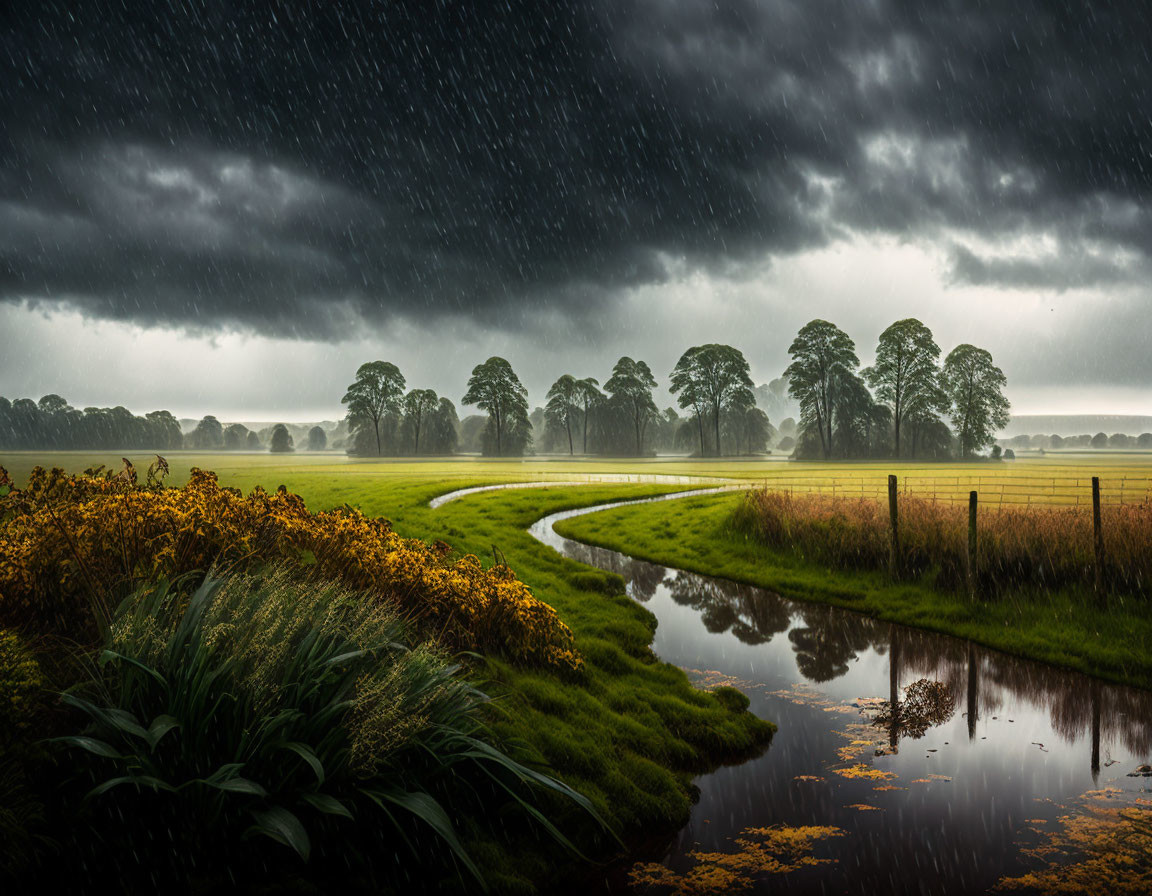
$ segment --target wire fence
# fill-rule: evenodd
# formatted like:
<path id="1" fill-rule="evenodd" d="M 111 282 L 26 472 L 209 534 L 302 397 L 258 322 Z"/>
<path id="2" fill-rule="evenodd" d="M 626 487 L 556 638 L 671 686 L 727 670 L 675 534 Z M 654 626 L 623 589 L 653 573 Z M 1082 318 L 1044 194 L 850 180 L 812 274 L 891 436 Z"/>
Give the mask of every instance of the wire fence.
<path id="1" fill-rule="evenodd" d="M 1075 475 L 1055 476 L 1013 475 L 910 475 L 902 473 L 899 479 L 899 494 L 947 504 L 966 504 L 970 491 L 978 491 L 983 506 L 1092 506 L 1092 476 Z M 887 473 L 879 473 L 854 476 L 815 474 L 768 476 L 761 481 L 765 488 L 797 494 L 818 494 L 836 497 L 886 500 L 888 494 Z M 1112 478 L 1100 477 L 1100 503 L 1110 505 L 1143 504 L 1152 499 L 1152 477 L 1123 475 Z"/>

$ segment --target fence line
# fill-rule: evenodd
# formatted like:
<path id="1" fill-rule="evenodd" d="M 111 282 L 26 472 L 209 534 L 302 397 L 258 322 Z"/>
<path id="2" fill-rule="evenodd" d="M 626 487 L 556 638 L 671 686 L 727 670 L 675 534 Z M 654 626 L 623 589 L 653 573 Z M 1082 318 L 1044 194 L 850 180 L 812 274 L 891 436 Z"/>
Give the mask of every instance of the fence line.
<path id="1" fill-rule="evenodd" d="M 967 477 L 955 475 L 901 476 L 901 496 L 919 497 L 941 503 L 965 504 L 971 490 L 979 491 L 986 507 L 989 501 L 996 506 L 1083 506 L 1089 503 L 1093 476 L 1054 476 L 1036 477 L 1016 475 L 997 476 L 975 475 Z M 887 473 L 853 476 L 814 474 L 766 476 L 760 481 L 765 488 L 797 494 L 826 494 L 833 497 L 885 500 L 887 493 Z M 1100 503 L 1108 505 L 1146 504 L 1152 499 L 1152 477 L 1135 477 L 1125 474 L 1114 480 L 1100 480 Z"/>

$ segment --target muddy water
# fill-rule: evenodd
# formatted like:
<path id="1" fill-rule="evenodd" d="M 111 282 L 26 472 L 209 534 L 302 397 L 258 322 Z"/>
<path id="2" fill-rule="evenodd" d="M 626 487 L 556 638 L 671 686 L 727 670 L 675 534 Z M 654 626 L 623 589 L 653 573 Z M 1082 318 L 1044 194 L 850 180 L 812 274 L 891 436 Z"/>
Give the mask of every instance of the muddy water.
<path id="1" fill-rule="evenodd" d="M 561 538 L 551 528 L 557 520 L 602 508 L 551 515 L 534 525 L 533 534 L 565 555 L 624 576 L 630 593 L 660 620 L 653 648 L 662 659 L 682 667 L 704 687 L 733 684 L 749 695 L 752 711 L 779 724 L 778 732 L 763 757 L 697 778 L 700 796 L 688 823 L 655 861 L 636 865 L 629 878 L 636 889 L 659 892 L 978 893 L 1034 870 L 1060 878 L 1083 857 L 1066 835 L 1074 826 L 1145 811 L 1152 777 L 1133 775 L 1152 753 L 1152 695 L 991 651 L 957 639 L 876 621 L 846 610 L 788 600 L 768 591 L 658 566 Z M 1147 865 L 1147 838 L 1125 847 Z M 1079 869 L 1091 885 L 1096 873 L 1090 866 Z"/>

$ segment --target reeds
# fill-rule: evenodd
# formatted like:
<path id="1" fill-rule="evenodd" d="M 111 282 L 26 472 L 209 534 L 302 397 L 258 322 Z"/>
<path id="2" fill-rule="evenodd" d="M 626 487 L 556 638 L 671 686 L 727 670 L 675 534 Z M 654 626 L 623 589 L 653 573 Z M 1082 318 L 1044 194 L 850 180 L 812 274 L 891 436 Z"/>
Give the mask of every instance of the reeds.
<path id="1" fill-rule="evenodd" d="M 770 546 L 793 552 L 810 561 L 845 570 L 875 570 L 888 568 L 890 544 L 890 528 L 887 505 L 871 499 L 843 498 L 758 489 L 747 492 L 733 516 L 734 527 Z M 989 593 L 1012 588 L 1091 588 L 1094 579 L 1091 507 L 1036 507 L 1006 506 L 981 508 L 978 520 L 977 574 L 982 591 Z M 905 574 L 914 576 L 933 575 L 937 586 L 955 588 L 963 587 L 968 525 L 968 509 L 914 496 L 900 497 L 900 565 Z M 1144 503 L 1103 506 L 1104 578 L 1109 590 L 1145 597 L 1152 577 L 1152 504 Z"/>

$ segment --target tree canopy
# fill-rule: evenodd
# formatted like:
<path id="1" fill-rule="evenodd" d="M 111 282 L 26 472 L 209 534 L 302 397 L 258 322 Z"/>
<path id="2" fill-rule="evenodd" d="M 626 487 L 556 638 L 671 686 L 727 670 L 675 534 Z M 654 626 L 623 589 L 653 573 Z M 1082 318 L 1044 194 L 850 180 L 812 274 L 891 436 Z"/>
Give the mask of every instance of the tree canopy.
<path id="1" fill-rule="evenodd" d="M 711 419 L 714 434 L 716 455 L 722 454 L 721 441 L 721 415 L 726 408 L 742 412 L 756 405 L 749 365 L 742 352 L 729 345 L 717 344 L 707 344 L 689 348 L 680 358 L 672 373 L 670 390 L 673 395 L 679 393 L 678 403 L 681 408 L 691 408 L 697 416 L 700 427 L 700 453 L 705 454 L 702 419 L 706 413 Z"/>
<path id="2" fill-rule="evenodd" d="M 967 456 L 992 443 L 996 432 L 1008 424 L 1010 404 L 1003 393 L 1007 381 L 1000 368 L 994 365 L 990 352 L 969 344 L 961 344 L 951 351 L 944 362 L 942 376 L 944 388 L 952 405 L 952 420 L 962 455 Z"/>
<path id="3" fill-rule="evenodd" d="M 792 361 L 784 373 L 789 382 L 789 395 L 799 402 L 801 409 L 801 422 L 804 427 L 817 435 L 823 456 L 827 459 L 833 455 L 833 417 L 838 394 L 855 391 L 851 381 L 857 379 L 855 372 L 859 365 L 853 342 L 847 334 L 828 321 L 815 319 L 801 329 L 789 348 Z"/>
<path id="4" fill-rule="evenodd" d="M 415 455 L 420 454 L 421 436 L 427 427 L 428 421 L 438 406 L 439 398 L 435 391 L 428 389 L 412 389 L 404 398 L 402 405 L 402 423 L 405 445 Z"/>
<path id="5" fill-rule="evenodd" d="M 573 418 L 582 412 L 584 397 L 580 381 L 570 374 L 564 374 L 553 383 L 547 395 L 547 403 L 545 409 L 546 419 L 549 425 L 563 431 L 566 435 L 570 455 L 574 454 L 574 445 L 572 432 Z"/>
<path id="6" fill-rule="evenodd" d="M 308 433 L 307 445 L 307 449 L 311 451 L 324 451 L 327 447 L 327 435 L 324 429 L 318 425 L 311 427 Z"/>
<path id="7" fill-rule="evenodd" d="M 648 365 L 642 361 L 636 361 L 629 357 L 625 356 L 620 358 L 614 367 L 610 378 L 605 384 L 605 389 L 613 400 L 625 408 L 632 421 L 635 437 L 635 452 L 638 456 L 643 453 L 644 435 L 649 422 L 659 414 L 652 396 L 652 390 L 656 387 L 657 383 Z"/>
<path id="8" fill-rule="evenodd" d="M 357 371 L 355 382 L 350 385 L 341 401 L 348 406 L 347 418 L 356 444 L 360 446 L 365 441 L 374 446 L 376 456 L 382 456 L 384 452 L 388 420 L 394 421 L 399 411 L 400 398 L 404 394 L 405 378 L 393 363 L 382 361 L 364 363 Z"/>
<path id="9" fill-rule="evenodd" d="M 893 430 L 893 452 L 896 457 L 902 456 L 901 439 L 905 421 L 911 419 L 922 425 L 936 419 L 947 407 L 947 398 L 942 389 L 938 364 L 940 351 L 929 329 L 914 317 L 893 322 L 881 335 L 878 342 L 875 364 L 863 371 L 864 378 L 875 391 L 876 399 L 890 407 Z"/>
<path id="10" fill-rule="evenodd" d="M 487 412 L 489 420 L 487 429 L 494 442 L 493 448 L 496 455 L 501 456 L 514 450 L 522 452 L 531 438 L 531 424 L 528 418 L 527 391 L 518 378 L 507 360 L 494 356 L 474 368 L 468 383 L 468 389 L 462 400 L 465 405 L 474 405 Z"/>
<path id="11" fill-rule="evenodd" d="M 286 453 L 294 450 L 293 440 L 287 428 L 284 424 L 276 424 L 272 431 L 270 442 L 270 451 L 273 453 Z"/>

